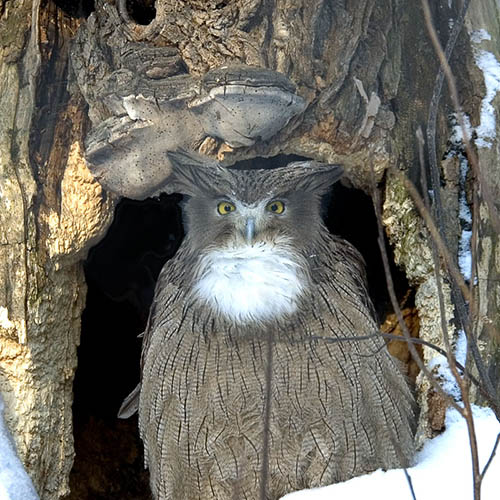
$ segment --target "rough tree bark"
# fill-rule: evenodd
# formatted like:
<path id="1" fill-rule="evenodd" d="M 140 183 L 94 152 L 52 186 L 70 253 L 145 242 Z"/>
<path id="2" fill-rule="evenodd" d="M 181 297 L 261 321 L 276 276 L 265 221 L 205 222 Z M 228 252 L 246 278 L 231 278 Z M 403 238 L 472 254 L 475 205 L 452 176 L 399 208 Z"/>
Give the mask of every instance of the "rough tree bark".
<path id="1" fill-rule="evenodd" d="M 76 363 L 76 348 L 79 342 L 80 318 L 85 302 L 85 286 L 81 262 L 87 249 L 111 221 L 113 201 L 91 177 L 83 161 L 80 145 L 86 123 L 84 102 L 78 97 L 70 98 L 66 90 L 68 67 L 68 43 L 78 27 L 78 22 L 67 17 L 53 4 L 27 0 L 1 3 L 0 14 L 0 248 L 0 387 L 6 402 L 8 423 L 16 438 L 17 448 L 42 498 L 59 498 L 68 492 L 68 478 L 73 459 L 72 416 L 72 384 Z"/>
<path id="2" fill-rule="evenodd" d="M 48 0 L 0 0 L 0 389 L 5 396 L 9 426 L 15 435 L 18 451 L 44 500 L 65 496 L 73 457 L 71 415 L 72 387 L 85 291 L 82 262 L 89 248 L 103 235 L 112 218 L 116 196 L 103 190 L 90 173 L 82 157 L 87 130 L 113 114 L 93 94 L 96 82 L 66 90 L 69 73 L 69 46 L 81 22 Z M 152 79 L 184 74 L 199 78 L 216 67 L 241 63 L 276 70 L 290 77 L 307 106 L 304 112 L 274 137 L 246 147 L 229 147 L 216 137 L 204 142 L 204 150 L 219 156 L 227 164 L 252 157 L 294 154 L 345 165 L 349 184 L 369 191 L 372 164 L 378 182 L 385 190 L 384 221 L 397 261 L 415 289 L 422 338 L 440 344 L 439 309 L 427 234 L 406 191 L 391 168 L 404 171 L 417 180 L 419 167 L 415 133 L 419 126 L 425 129 L 438 63 L 428 37 L 419 1 L 408 0 L 361 0 L 354 2 L 327 0 L 228 1 L 156 0 L 156 17 L 147 27 L 135 23 L 132 11 L 117 18 L 124 30 L 119 37 L 100 32 L 111 53 L 116 55 L 125 38 L 142 48 L 168 48 L 177 62 L 172 74 L 154 74 Z M 475 127 L 479 124 L 481 104 L 485 91 L 482 75 L 474 60 L 479 50 L 487 50 L 500 60 L 500 6 L 493 0 L 472 3 L 451 59 L 464 108 Z M 478 283 L 480 318 L 478 330 L 494 381 L 499 386 L 499 341 L 484 327 L 488 322 L 499 323 L 500 282 L 500 245 L 485 204 L 481 202 Z M 447 228 L 455 253 L 459 240 L 457 162 L 442 167 L 442 191 L 450 221 Z M 499 122 L 490 148 L 478 148 L 480 163 L 497 200 L 500 193 Z M 450 34 L 450 20 L 459 17 L 460 1 L 433 2 L 433 15 L 443 46 Z M 437 119 L 438 158 L 443 157 L 450 134 L 448 114 L 452 111 L 445 88 Z M 422 437 L 430 434 L 436 411 L 427 388 L 422 390 Z M 113 1 L 99 1 L 95 36 L 116 11 Z M 489 32 L 492 41 L 475 42 L 471 34 L 481 28 Z M 451 320 L 454 312 L 447 289 L 447 314 Z M 490 103 L 499 111 L 498 95 Z M 124 62 L 114 57 L 115 70 Z M 84 98 L 90 101 L 90 115 Z"/>

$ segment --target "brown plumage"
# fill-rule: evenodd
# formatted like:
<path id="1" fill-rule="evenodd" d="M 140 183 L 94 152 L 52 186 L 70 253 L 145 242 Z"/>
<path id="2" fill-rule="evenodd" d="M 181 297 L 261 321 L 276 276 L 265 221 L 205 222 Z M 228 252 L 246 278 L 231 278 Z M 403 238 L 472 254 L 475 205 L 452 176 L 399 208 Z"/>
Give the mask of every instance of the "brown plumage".
<path id="1" fill-rule="evenodd" d="M 190 195 L 185 207 L 187 235 L 176 256 L 166 264 L 160 275 L 144 341 L 139 420 L 153 496 L 160 500 L 258 499 L 263 458 L 264 416 L 268 340 L 272 338 L 272 363 L 268 498 L 274 500 L 291 491 L 342 481 L 374 469 L 408 465 L 413 454 L 412 424 L 413 420 L 412 397 L 400 370 L 385 348 L 383 339 L 377 336 L 364 340 L 352 339 L 378 332 L 366 288 L 362 258 L 350 244 L 328 233 L 320 219 L 320 197 L 341 174 L 340 167 L 309 163 L 296 163 L 280 169 L 239 171 L 181 153 L 170 157 L 175 169 L 166 189 Z"/>

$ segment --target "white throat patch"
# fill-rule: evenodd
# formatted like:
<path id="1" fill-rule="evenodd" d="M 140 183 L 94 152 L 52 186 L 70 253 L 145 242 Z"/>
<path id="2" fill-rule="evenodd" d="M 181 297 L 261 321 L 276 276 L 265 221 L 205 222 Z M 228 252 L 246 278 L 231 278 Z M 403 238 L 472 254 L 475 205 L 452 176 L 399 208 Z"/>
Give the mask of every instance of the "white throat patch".
<path id="1" fill-rule="evenodd" d="M 294 312 L 297 308 L 298 300 L 306 286 L 306 273 L 296 256 L 283 245 L 275 245 L 268 243 L 258 243 L 254 245 L 247 245 L 231 248 L 212 250 L 200 258 L 200 271 L 197 276 L 194 292 L 227 318 L 241 322 L 265 320 Z"/>

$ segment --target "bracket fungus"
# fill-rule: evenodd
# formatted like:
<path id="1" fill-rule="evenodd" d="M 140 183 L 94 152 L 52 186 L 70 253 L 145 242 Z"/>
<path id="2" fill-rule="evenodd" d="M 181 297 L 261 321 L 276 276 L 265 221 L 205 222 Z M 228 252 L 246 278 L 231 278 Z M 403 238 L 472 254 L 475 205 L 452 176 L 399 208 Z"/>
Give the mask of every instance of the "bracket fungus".
<path id="1" fill-rule="evenodd" d="M 256 141 L 269 139 L 288 123 L 291 118 L 305 110 L 305 101 L 295 93 L 295 87 L 285 75 L 268 69 L 238 65 L 240 66 L 218 68 L 208 72 L 202 79 L 202 94 L 189 103 L 189 108 L 198 115 L 206 135 L 221 139 L 232 147 L 252 146 Z"/>
<path id="2" fill-rule="evenodd" d="M 105 188 L 121 196 L 138 199 L 159 195 L 171 172 L 167 152 L 181 149 L 195 151 L 207 137 L 216 138 L 234 148 L 251 146 L 258 141 L 266 141 L 288 124 L 291 119 L 305 110 L 306 102 L 296 94 L 295 86 L 285 75 L 269 69 L 240 64 L 223 66 L 209 71 L 201 77 L 188 74 L 177 49 L 171 46 L 156 46 L 136 41 L 136 36 L 112 5 L 106 4 L 106 15 L 97 11 L 91 15 L 76 37 L 72 52 L 72 65 L 77 85 L 89 105 L 89 116 L 93 126 L 86 138 L 85 155 L 90 171 Z"/>

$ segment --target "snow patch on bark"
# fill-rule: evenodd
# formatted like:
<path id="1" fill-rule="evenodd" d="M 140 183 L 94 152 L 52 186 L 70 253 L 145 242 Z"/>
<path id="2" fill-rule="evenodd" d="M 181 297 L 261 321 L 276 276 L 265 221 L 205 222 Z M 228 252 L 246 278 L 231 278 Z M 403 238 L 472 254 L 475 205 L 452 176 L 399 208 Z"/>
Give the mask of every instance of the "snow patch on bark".
<path id="1" fill-rule="evenodd" d="M 500 64 L 493 53 L 475 47 L 474 54 L 475 63 L 480 68 L 483 73 L 484 81 L 486 89 L 486 94 L 482 100 L 480 116 L 480 125 L 475 129 L 477 136 L 475 141 L 477 148 L 491 148 L 493 139 L 496 137 L 496 116 L 495 109 L 492 102 L 496 95 L 500 90 Z M 491 37 L 486 30 L 483 29 L 472 32 L 471 39 L 473 43 L 478 44 L 485 40 L 491 40 Z"/>

